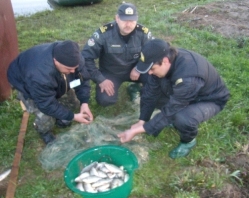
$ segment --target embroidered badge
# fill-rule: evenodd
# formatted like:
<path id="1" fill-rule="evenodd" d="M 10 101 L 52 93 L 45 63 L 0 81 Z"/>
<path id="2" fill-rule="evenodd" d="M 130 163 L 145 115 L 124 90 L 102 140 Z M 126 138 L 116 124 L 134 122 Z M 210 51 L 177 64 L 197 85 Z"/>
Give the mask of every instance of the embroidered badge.
<path id="1" fill-rule="evenodd" d="M 132 8 L 131 7 L 127 7 L 129 8 L 126 8 L 125 13 L 127 15 L 133 15 L 134 12 Z"/>
<path id="2" fill-rule="evenodd" d="M 142 52 L 141 52 L 140 56 L 140 60 L 143 62 L 145 62 L 145 58 Z"/>
<path id="3" fill-rule="evenodd" d="M 149 39 L 151 39 L 152 35 L 151 32 L 148 32 L 147 37 Z"/>
<path id="4" fill-rule="evenodd" d="M 94 32 L 93 35 L 94 38 L 99 39 L 99 35 L 98 32 Z"/>
<path id="5" fill-rule="evenodd" d="M 133 58 L 135 59 L 139 58 L 139 54 L 134 54 Z"/>
<path id="6" fill-rule="evenodd" d="M 102 26 L 101 28 L 100 26 L 100 30 L 103 34 L 107 29 L 107 26 Z"/>
<path id="7" fill-rule="evenodd" d="M 175 85 L 179 85 L 178 84 L 183 82 L 183 79 L 181 78 L 177 80 L 176 79 Z"/>
<path id="8" fill-rule="evenodd" d="M 95 44 L 95 43 L 94 39 L 90 38 L 88 41 L 88 45 L 90 46 L 94 46 Z"/>
<path id="9" fill-rule="evenodd" d="M 149 31 L 149 29 L 145 27 L 142 27 L 142 29 L 146 35 Z"/>

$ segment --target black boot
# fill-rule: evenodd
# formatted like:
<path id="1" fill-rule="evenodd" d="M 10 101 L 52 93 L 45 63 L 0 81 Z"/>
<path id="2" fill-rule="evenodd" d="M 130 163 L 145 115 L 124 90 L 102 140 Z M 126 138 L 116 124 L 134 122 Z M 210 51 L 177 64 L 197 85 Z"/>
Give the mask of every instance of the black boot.
<path id="1" fill-rule="evenodd" d="M 140 83 L 134 83 L 130 84 L 127 88 L 127 91 L 130 97 L 130 100 L 133 102 L 138 98 L 140 97 L 140 93 L 141 87 L 139 84 Z"/>
<path id="2" fill-rule="evenodd" d="M 56 125 L 61 128 L 65 128 L 69 126 L 71 126 L 72 122 L 72 121 L 65 120 L 61 120 L 57 119 L 56 121 Z"/>
<path id="3" fill-rule="evenodd" d="M 55 142 L 56 137 L 54 136 L 52 132 L 48 131 L 50 132 L 42 133 L 40 133 L 40 136 L 42 140 L 43 140 L 46 145 L 53 142 L 54 140 Z"/>

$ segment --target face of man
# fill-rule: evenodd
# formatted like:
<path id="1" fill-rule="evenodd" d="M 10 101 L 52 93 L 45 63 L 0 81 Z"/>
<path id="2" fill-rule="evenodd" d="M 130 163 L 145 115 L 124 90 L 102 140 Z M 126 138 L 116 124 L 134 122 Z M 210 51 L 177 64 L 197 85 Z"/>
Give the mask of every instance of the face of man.
<path id="1" fill-rule="evenodd" d="M 77 68 L 80 66 L 78 65 L 74 67 L 69 67 L 64 65 L 59 62 L 54 58 L 54 63 L 56 68 L 63 74 L 67 74 L 74 73 Z"/>
<path id="2" fill-rule="evenodd" d="M 149 75 L 154 75 L 158 77 L 158 78 L 162 78 L 166 76 L 170 68 L 171 64 L 169 61 L 170 60 L 166 57 L 164 57 L 161 65 L 157 63 L 152 66 L 151 68 L 148 72 Z"/>
<path id="3" fill-rule="evenodd" d="M 131 33 L 135 28 L 136 27 L 137 21 L 122 21 L 118 15 L 116 15 L 115 18 L 120 30 L 120 34 L 124 36 L 125 36 Z"/>

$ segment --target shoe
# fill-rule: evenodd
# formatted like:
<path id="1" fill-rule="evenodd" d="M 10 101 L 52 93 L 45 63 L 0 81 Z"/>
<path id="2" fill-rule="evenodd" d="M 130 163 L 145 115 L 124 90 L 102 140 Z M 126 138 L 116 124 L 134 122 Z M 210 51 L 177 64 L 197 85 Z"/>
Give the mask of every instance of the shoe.
<path id="1" fill-rule="evenodd" d="M 127 91 L 130 97 L 130 100 L 133 102 L 138 98 L 140 97 L 140 91 L 141 87 L 140 87 L 139 83 L 132 83 L 134 84 L 130 84 L 127 88 Z"/>
<path id="2" fill-rule="evenodd" d="M 71 125 L 72 123 L 72 121 L 65 120 L 61 120 L 57 119 L 56 121 L 56 125 L 61 128 L 65 128 Z"/>
<path id="3" fill-rule="evenodd" d="M 42 133 L 40 133 L 40 136 L 42 140 L 43 140 L 46 145 L 53 142 L 54 140 L 55 142 L 56 137 L 54 136 L 52 132 L 48 131 L 50 132 Z"/>
<path id="4" fill-rule="evenodd" d="M 187 143 L 179 143 L 178 146 L 171 151 L 170 150 L 169 156 L 173 159 L 187 156 L 190 152 L 192 148 L 196 145 L 196 139 L 193 139 L 191 142 Z"/>

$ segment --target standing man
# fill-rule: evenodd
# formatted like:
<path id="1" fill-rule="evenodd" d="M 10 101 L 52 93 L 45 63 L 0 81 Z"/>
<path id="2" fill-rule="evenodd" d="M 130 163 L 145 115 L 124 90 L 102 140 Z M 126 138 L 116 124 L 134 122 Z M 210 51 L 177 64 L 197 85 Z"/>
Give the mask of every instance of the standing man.
<path id="1" fill-rule="evenodd" d="M 93 116 L 88 106 L 88 101 L 90 97 L 90 87 L 88 78 L 89 78 L 85 65 L 84 58 L 81 56 L 78 44 L 72 41 L 68 40 L 66 41 L 42 44 L 33 47 L 19 54 L 19 55 L 9 66 L 7 74 L 9 82 L 18 92 L 18 97 L 24 104 L 28 112 L 36 115 L 34 126 L 46 145 L 47 144 L 54 141 L 55 137 L 52 132 L 52 129 L 55 123 L 60 126 L 63 127 L 70 125 L 72 120 L 82 123 L 88 124 L 93 120 Z M 80 112 L 75 114 L 60 103 L 58 100 L 72 88 L 74 89 L 81 105 Z"/>
<path id="2" fill-rule="evenodd" d="M 118 135 L 122 143 L 129 142 L 135 135 L 145 132 L 150 135 L 157 136 L 163 128 L 172 124 L 178 130 L 180 137 L 180 143 L 168 154 L 172 159 L 187 156 L 191 150 L 196 144 L 196 138 L 198 131 L 198 125 L 214 116 L 222 110 L 228 100 L 230 94 L 223 81 L 213 66 L 202 56 L 194 52 L 183 49 L 177 49 L 173 47 L 168 43 L 160 39 L 156 39 L 149 42 L 143 47 L 140 60 L 135 69 L 140 73 L 149 73 L 148 81 L 145 87 L 141 100 L 141 105 L 139 121 L 126 131 Z M 157 106 L 162 111 L 150 120 L 152 113 Z"/>
<path id="3" fill-rule="evenodd" d="M 138 17 L 137 9 L 132 3 L 124 3 L 119 6 L 114 22 L 111 22 L 99 28 L 92 36 L 84 47 L 82 53 L 82 54 L 86 61 L 86 65 L 92 79 L 96 84 L 96 99 L 99 104 L 103 106 L 112 105 L 117 102 L 118 96 L 118 90 L 122 83 L 126 81 L 132 82 L 136 82 L 136 84 L 132 84 L 128 89 L 132 100 L 134 99 L 136 93 L 140 88 L 139 83 L 146 84 L 148 74 L 141 74 L 135 70 L 135 66 L 139 58 L 142 46 L 149 40 L 152 38 L 149 29 L 137 23 Z M 99 59 L 99 67 L 96 68 L 95 59 Z"/>

